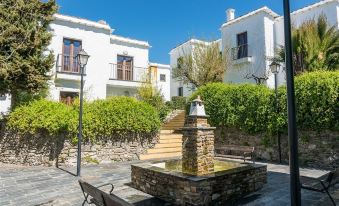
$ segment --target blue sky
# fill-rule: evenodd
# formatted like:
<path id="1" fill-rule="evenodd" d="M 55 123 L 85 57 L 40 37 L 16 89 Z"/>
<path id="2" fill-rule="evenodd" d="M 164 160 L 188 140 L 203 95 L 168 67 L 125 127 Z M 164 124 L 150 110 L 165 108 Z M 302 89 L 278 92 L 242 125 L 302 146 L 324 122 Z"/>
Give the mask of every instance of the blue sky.
<path id="1" fill-rule="evenodd" d="M 221 25 L 226 19 L 225 10 L 233 7 L 236 11 L 236 16 L 240 16 L 263 6 L 267 6 L 279 14 L 283 14 L 282 5 L 283 0 L 56 0 L 60 7 L 59 13 L 80 17 L 96 21 L 102 19 L 106 21 L 114 30 L 114 34 L 147 41 L 153 46 L 150 50 L 150 62 L 169 64 L 169 51 L 177 45 L 192 37 L 204 39 L 215 39 L 220 38 L 220 33 L 219 29 Z M 291 0 L 291 9 L 294 10 L 319 1 L 320 0 Z"/>

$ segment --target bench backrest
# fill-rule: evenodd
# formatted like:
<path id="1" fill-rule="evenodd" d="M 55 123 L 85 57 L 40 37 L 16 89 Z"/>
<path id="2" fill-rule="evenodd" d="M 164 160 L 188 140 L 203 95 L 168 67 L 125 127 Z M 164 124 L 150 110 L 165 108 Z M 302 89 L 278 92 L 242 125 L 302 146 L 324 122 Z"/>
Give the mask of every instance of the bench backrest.
<path id="1" fill-rule="evenodd" d="M 120 198 L 112 194 L 109 195 L 109 194 L 104 193 L 103 192 L 102 197 L 104 201 L 104 206 L 131 206 L 133 205 Z"/>
<path id="2" fill-rule="evenodd" d="M 339 168 L 337 168 L 337 169 L 329 173 L 328 177 L 326 181 L 327 181 L 332 185 L 333 185 L 339 182 Z"/>
<path id="3" fill-rule="evenodd" d="M 104 192 L 93 186 L 89 184 L 88 183 L 81 180 L 79 180 L 79 183 L 82 190 L 84 194 L 88 194 L 89 195 L 93 198 L 95 199 L 95 201 L 103 204 L 103 199 L 102 194 L 104 194 Z"/>
<path id="4" fill-rule="evenodd" d="M 254 150 L 255 148 L 251 146 L 246 146 L 230 145 L 223 145 L 219 147 L 214 148 L 217 150 L 225 150 L 234 151 L 249 152 L 254 152 Z"/>

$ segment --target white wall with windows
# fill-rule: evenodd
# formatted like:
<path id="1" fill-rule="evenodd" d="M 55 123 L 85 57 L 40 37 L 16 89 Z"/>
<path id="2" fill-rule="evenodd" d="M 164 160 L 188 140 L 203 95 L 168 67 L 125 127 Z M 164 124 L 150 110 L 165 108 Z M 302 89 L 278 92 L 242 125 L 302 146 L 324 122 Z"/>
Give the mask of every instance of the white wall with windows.
<path id="1" fill-rule="evenodd" d="M 50 29 L 53 34 L 51 45 L 49 46 L 50 50 L 54 52 L 56 64 L 52 71 L 53 77 L 50 88 L 50 98 L 57 101 L 64 99 L 61 94 L 68 94 L 79 93 L 80 81 L 79 69 L 75 65 L 75 60 L 67 56 L 75 56 L 83 48 L 90 56 L 86 69 L 86 74 L 84 78 L 84 95 L 87 100 L 101 99 L 110 96 L 135 96 L 137 89 L 141 84 L 149 75 L 149 50 L 150 46 L 147 42 L 119 36 L 112 34 L 113 30 L 103 21 L 95 22 L 79 18 L 56 14 L 55 19 L 50 25 Z M 165 83 L 161 83 L 163 88 L 169 87 L 170 80 Z M 163 96 L 169 96 L 165 92 Z"/>
<path id="2" fill-rule="evenodd" d="M 265 7 L 235 19 L 228 19 L 226 23 L 222 25 L 221 31 L 223 52 L 228 52 L 231 57 L 230 65 L 225 74 L 224 82 L 231 83 L 243 83 L 245 82 L 256 83 L 255 78 L 265 78 L 269 75 L 267 72 L 269 63 L 266 57 L 272 55 L 273 57 L 273 52 L 274 44 L 273 39 L 274 17 L 279 16 L 269 9 Z"/>

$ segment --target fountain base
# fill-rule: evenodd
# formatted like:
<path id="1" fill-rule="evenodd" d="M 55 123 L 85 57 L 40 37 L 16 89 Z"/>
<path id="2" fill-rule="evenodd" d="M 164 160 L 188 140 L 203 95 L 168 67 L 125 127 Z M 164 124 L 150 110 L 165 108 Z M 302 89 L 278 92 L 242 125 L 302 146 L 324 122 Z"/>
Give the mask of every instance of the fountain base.
<path id="1" fill-rule="evenodd" d="M 264 165 L 251 164 L 228 161 L 220 161 L 216 159 L 214 162 L 214 172 L 203 176 L 197 176 L 190 174 L 185 174 L 181 172 L 181 160 L 172 160 L 148 163 L 143 163 L 132 165 L 132 172 L 131 176 L 132 180 L 132 185 L 137 189 L 176 205 L 205 205 L 222 204 L 230 200 L 242 197 L 263 187 L 267 180 L 267 167 Z"/>

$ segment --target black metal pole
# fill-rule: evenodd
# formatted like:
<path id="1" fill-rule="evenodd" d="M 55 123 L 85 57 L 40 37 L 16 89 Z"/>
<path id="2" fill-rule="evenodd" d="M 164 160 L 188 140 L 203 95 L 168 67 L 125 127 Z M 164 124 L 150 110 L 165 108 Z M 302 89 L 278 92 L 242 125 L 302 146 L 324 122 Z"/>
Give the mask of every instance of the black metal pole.
<path id="1" fill-rule="evenodd" d="M 291 30 L 290 7 L 289 0 L 284 0 L 284 20 L 285 42 L 285 59 L 286 69 L 287 91 L 288 115 L 288 132 L 289 140 L 290 156 L 289 160 L 290 166 L 290 183 L 291 205 L 294 206 L 301 206 L 301 194 L 299 174 L 298 151 L 298 142 L 296 122 L 295 98 L 294 83 L 294 72 L 292 58 L 292 49 Z"/>
<path id="2" fill-rule="evenodd" d="M 81 69 L 81 78 L 80 95 L 80 100 L 79 117 L 78 135 L 78 143 L 77 160 L 77 176 L 79 177 L 81 174 L 81 153 L 82 135 L 82 122 L 83 104 L 83 79 L 84 67 L 79 68 Z"/>
<path id="3" fill-rule="evenodd" d="M 278 73 L 274 73 L 275 87 L 275 103 L 276 111 L 277 115 L 279 113 L 278 96 L 278 76 L 277 78 Z M 279 130 L 277 128 L 277 134 L 278 146 L 279 162 L 280 163 L 282 163 L 281 152 L 281 141 L 280 137 L 281 138 Z"/>

